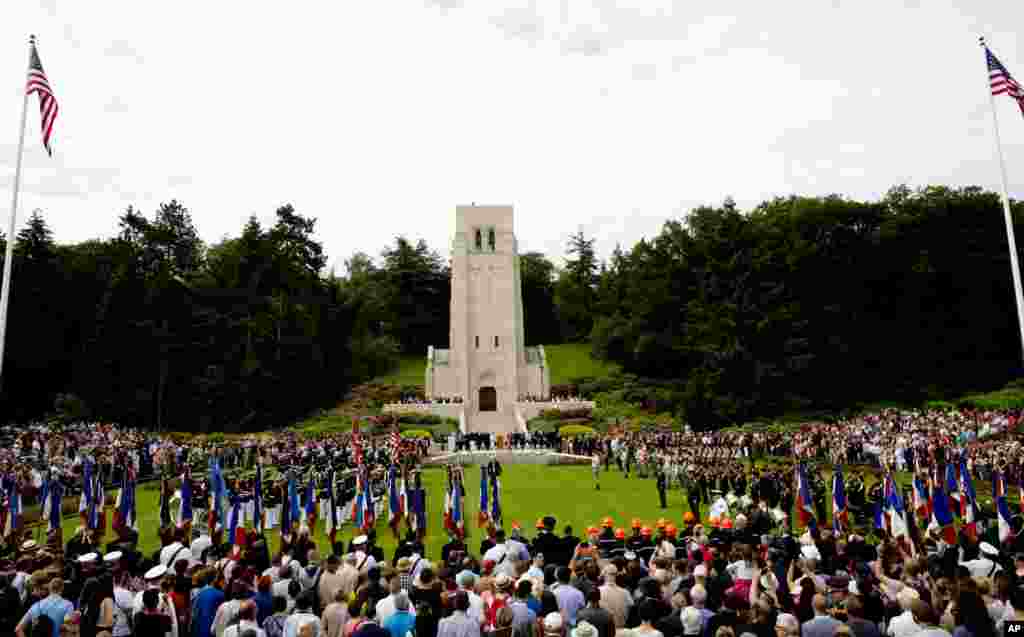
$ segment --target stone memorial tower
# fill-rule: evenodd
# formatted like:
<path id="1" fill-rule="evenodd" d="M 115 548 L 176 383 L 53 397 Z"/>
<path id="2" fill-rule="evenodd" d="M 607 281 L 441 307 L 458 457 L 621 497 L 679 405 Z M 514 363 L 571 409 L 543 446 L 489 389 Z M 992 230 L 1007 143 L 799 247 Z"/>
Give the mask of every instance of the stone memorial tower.
<path id="1" fill-rule="evenodd" d="M 471 206 L 456 207 L 456 224 L 451 253 L 451 291 L 449 349 L 432 348 L 428 350 L 425 384 L 427 397 L 461 396 L 463 400 L 467 431 L 518 432 L 516 402 L 524 395 L 547 397 L 549 390 L 548 371 L 544 362 L 543 347 L 525 347 L 522 295 L 512 206 Z"/>

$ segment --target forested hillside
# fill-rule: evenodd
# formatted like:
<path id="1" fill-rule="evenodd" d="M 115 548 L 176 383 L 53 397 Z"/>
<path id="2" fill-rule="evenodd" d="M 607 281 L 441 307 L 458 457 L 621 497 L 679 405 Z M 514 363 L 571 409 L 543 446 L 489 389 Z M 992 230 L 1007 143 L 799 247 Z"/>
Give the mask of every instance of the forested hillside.
<path id="1" fill-rule="evenodd" d="M 744 212 L 728 201 L 667 222 L 659 235 L 616 250 L 605 263 L 594 253 L 594 239 L 577 232 L 566 247 L 564 268 L 538 252 L 520 256 L 527 344 L 590 342 L 595 355 L 671 390 L 674 403 L 689 422 L 724 424 L 798 408 L 839 408 L 864 399 L 927 396 L 997 386 L 1017 373 L 1021 357 L 1003 222 L 997 195 L 976 188 L 911 190 L 898 186 L 877 202 L 859 202 L 837 197 L 776 199 Z M 34 215 L 16 239 L 14 282 L 0 410 L 0 420 L 24 421 L 59 409 L 64 414 L 165 429 L 242 431 L 284 425 L 314 410 L 334 405 L 351 385 L 394 370 L 400 356 L 424 356 L 428 345 L 447 346 L 450 282 L 448 259 L 423 242 L 400 237 L 382 250 L 357 253 L 346 261 L 345 273 L 325 272 L 326 257 L 315 235 L 315 220 L 283 205 L 271 227 L 250 219 L 236 236 L 206 247 L 185 206 L 173 200 L 148 217 L 131 208 L 121 215 L 119 237 L 64 245 L 42 215 Z"/>

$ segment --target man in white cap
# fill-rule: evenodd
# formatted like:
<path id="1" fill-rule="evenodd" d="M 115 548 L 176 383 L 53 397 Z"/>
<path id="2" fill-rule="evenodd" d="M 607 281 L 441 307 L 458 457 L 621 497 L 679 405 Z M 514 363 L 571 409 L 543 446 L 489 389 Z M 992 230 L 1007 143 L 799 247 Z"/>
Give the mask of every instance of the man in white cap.
<path id="1" fill-rule="evenodd" d="M 1001 566 L 995 561 L 998 557 L 999 553 L 998 549 L 986 542 L 981 542 L 979 546 L 981 554 L 978 559 L 971 560 L 959 563 L 969 570 L 971 577 L 991 577 L 997 572 L 1001 570 Z"/>
<path id="2" fill-rule="evenodd" d="M 167 596 L 161 592 L 161 581 L 168 572 L 167 566 L 159 564 L 145 573 L 144 577 L 146 590 L 157 590 L 159 597 L 158 610 L 171 618 L 171 631 L 167 634 L 171 637 L 178 637 L 177 613 L 173 604 Z M 143 596 L 144 591 L 139 591 L 135 596 L 132 607 L 132 616 L 144 611 Z"/>
<path id="3" fill-rule="evenodd" d="M 376 560 L 367 551 L 367 535 L 360 535 L 353 539 L 353 552 L 356 558 L 356 567 L 359 572 L 364 574 L 376 565 Z"/>
<path id="4" fill-rule="evenodd" d="M 172 571 L 175 563 L 182 560 L 189 562 L 193 561 L 193 555 L 189 548 L 184 542 L 184 529 L 180 528 L 176 528 L 174 532 L 174 541 L 170 544 L 161 550 L 159 562 Z"/>

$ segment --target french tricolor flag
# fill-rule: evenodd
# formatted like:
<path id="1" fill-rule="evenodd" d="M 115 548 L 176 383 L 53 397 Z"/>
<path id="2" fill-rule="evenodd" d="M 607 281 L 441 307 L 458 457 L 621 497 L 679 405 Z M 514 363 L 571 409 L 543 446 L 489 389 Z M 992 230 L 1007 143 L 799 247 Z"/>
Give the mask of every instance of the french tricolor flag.
<path id="1" fill-rule="evenodd" d="M 1005 478 L 1000 472 L 995 472 L 992 479 L 993 483 L 992 489 L 997 515 L 999 542 L 1004 543 L 1012 539 L 1013 535 L 1011 523 L 1011 516 L 1006 498 L 1006 489 Z"/>
<path id="2" fill-rule="evenodd" d="M 814 513 L 813 502 L 811 498 L 808 479 L 806 473 L 806 466 L 801 462 L 796 469 L 797 512 L 801 523 L 810 530 L 816 528 L 816 522 Z"/>
<path id="3" fill-rule="evenodd" d="M 955 546 L 957 542 L 957 533 L 954 524 L 953 514 L 950 509 L 949 503 L 950 501 L 943 487 L 943 481 L 937 477 L 932 482 L 932 523 L 936 526 L 941 529 L 944 541 L 947 545 Z"/>
<path id="4" fill-rule="evenodd" d="M 833 473 L 833 529 L 837 535 L 841 535 L 849 525 L 848 520 L 847 501 L 845 491 L 845 484 L 841 466 L 837 465 Z"/>
<path id="5" fill-rule="evenodd" d="M 965 457 L 961 455 L 960 464 L 961 498 L 961 520 L 963 528 L 968 537 L 974 541 L 977 541 L 977 526 L 976 503 L 976 496 L 971 477 L 967 469 Z"/>

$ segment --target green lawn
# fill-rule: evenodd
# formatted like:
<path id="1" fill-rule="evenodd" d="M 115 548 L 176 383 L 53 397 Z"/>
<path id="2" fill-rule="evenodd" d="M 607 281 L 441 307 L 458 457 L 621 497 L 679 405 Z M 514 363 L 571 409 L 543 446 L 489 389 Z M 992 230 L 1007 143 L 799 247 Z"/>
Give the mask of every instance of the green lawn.
<path id="1" fill-rule="evenodd" d="M 427 360 L 425 351 L 422 355 L 414 356 L 405 356 L 400 359 L 398 369 L 394 370 L 389 374 L 372 379 L 371 383 L 395 385 L 423 385 L 425 381 L 425 373 Z"/>
<path id="2" fill-rule="evenodd" d="M 628 527 L 631 519 L 636 517 L 651 525 L 662 516 L 680 526 L 683 512 L 689 510 L 683 492 L 677 488 L 668 492 L 668 509 L 660 509 L 654 479 L 637 479 L 634 473 L 628 480 L 613 467 L 609 472 L 601 471 L 601 491 L 594 490 L 590 466 L 505 465 L 502 477 L 502 498 L 506 529 L 517 520 L 527 535 L 532 536 L 536 519 L 551 514 L 558 520 L 558 528 L 570 523 L 580 536 L 590 524 L 597 524 L 604 516 L 612 516 L 617 526 Z M 436 558 L 446 538 L 442 524 L 444 469 L 428 468 L 422 473 L 427 494 L 428 532 L 426 543 L 429 557 Z M 141 549 L 148 554 L 158 547 L 158 508 L 156 482 L 145 485 L 137 494 Z M 465 519 L 474 552 L 483 533 L 476 525 L 479 499 L 479 467 L 471 466 L 466 469 Z M 380 542 L 390 558 L 395 547 L 395 540 L 384 519 L 376 524 Z M 65 517 L 63 527 L 65 540 L 69 538 L 79 523 L 78 515 Z M 982 503 L 991 496 L 989 482 L 975 481 L 975 488 Z M 323 525 L 318 524 L 316 536 L 323 550 L 327 548 Z M 270 535 L 273 550 L 277 550 L 279 538 L 276 530 Z M 909 474 L 898 474 L 897 481 L 905 487 L 909 480 Z M 354 534 L 347 525 L 339 536 L 348 539 Z M 1017 510 L 1016 494 L 1010 493 L 1011 509 Z M 826 501 L 826 509 L 831 510 L 830 496 Z M 107 510 L 108 527 L 113 513 Z M 42 527 L 37 527 L 36 536 L 42 536 Z M 109 532 L 106 542 L 114 538 Z"/>
<path id="3" fill-rule="evenodd" d="M 574 378 L 587 377 L 599 378 L 608 376 L 618 369 L 617 364 L 596 360 L 591 357 L 591 347 L 588 343 L 576 344 L 544 345 L 547 362 L 550 372 L 550 381 L 551 385 L 567 383 Z"/>
<path id="4" fill-rule="evenodd" d="M 559 384 L 568 383 L 571 379 L 581 377 L 605 377 L 617 369 L 617 365 L 595 360 L 590 356 L 590 344 L 563 344 L 559 345 L 544 345 L 545 349 L 551 384 Z M 399 367 L 389 374 L 373 379 L 371 383 L 399 385 L 423 385 L 425 380 L 426 354 L 419 356 L 406 356 L 400 359 Z"/>

